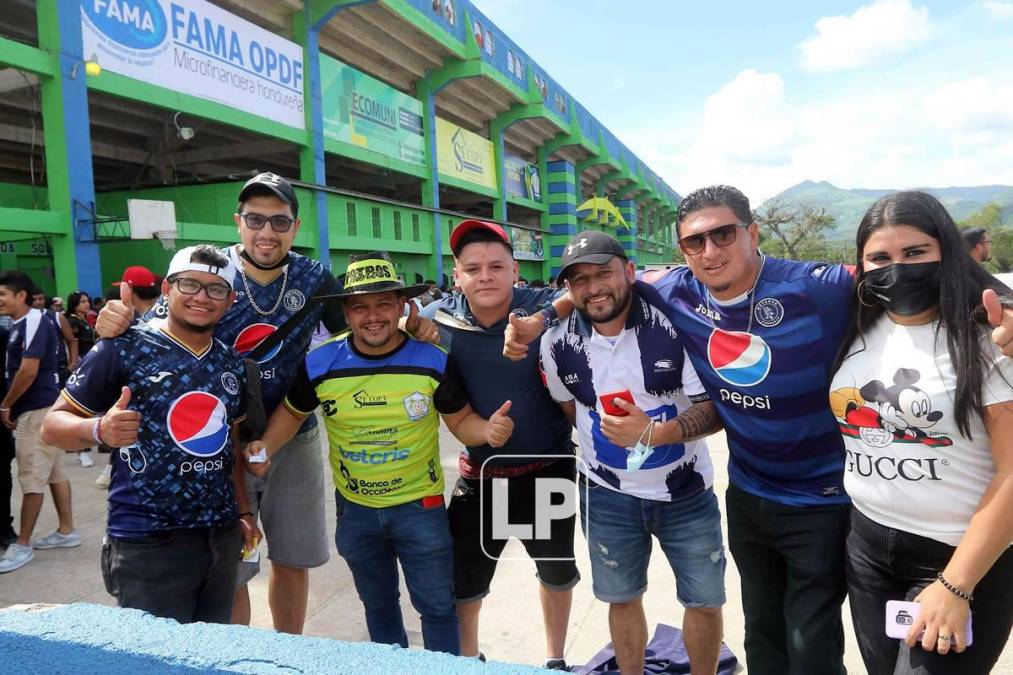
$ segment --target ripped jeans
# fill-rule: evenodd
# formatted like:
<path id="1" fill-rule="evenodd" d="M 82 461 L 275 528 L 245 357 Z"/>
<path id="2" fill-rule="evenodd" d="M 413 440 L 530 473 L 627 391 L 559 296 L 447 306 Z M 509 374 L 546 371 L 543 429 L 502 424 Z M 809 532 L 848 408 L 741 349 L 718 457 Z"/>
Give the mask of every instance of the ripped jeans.
<path id="1" fill-rule="evenodd" d="M 652 535 L 657 538 L 675 574 L 678 600 L 685 607 L 719 607 L 725 603 L 724 578 L 726 564 L 717 498 L 711 488 L 674 503 L 635 497 L 589 481 L 582 476 L 580 493 L 581 516 L 587 535 L 592 570 L 593 592 L 596 598 L 606 603 L 624 603 L 640 597 L 647 589 L 647 571 L 653 543 Z"/>

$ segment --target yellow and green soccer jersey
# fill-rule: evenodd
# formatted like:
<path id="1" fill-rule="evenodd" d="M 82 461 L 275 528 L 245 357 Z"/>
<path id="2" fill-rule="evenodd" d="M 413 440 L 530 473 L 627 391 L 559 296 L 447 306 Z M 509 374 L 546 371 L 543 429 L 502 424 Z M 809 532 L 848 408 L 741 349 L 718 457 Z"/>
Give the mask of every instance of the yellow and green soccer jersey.
<path id="1" fill-rule="evenodd" d="M 468 405 L 467 395 L 453 369 L 446 353 L 438 347 L 408 338 L 395 350 L 382 356 L 364 355 L 355 350 L 350 334 L 330 340 L 310 351 L 302 363 L 285 403 L 295 413 L 306 414 L 321 406 L 329 443 L 331 463 L 335 485 L 345 499 L 361 505 L 372 507 L 388 507 L 443 493 L 444 482 L 439 453 L 439 413 L 456 413 Z"/>

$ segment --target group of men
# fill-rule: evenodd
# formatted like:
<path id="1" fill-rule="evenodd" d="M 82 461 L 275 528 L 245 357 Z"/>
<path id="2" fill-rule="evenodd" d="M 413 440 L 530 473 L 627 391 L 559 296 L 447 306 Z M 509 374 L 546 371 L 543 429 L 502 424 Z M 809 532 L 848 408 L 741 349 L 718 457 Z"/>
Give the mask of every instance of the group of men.
<path id="1" fill-rule="evenodd" d="M 451 234 L 456 292 L 428 302 L 421 311 L 411 299 L 430 290 L 427 284 L 405 287 L 385 252 L 352 256 L 341 284 L 320 263 L 290 251 L 300 225 L 293 186 L 275 174 L 259 174 L 241 189 L 235 219 L 241 245 L 190 247 L 174 255 L 156 304 L 138 316 L 129 286 L 98 317 L 100 340 L 60 393 L 52 374 L 38 370 L 40 399 L 25 400 L 23 375 L 56 340 L 56 325 L 20 307 L 28 297 L 10 274 L 0 277 L 0 311 L 49 332 L 44 340 L 12 335 L 13 343 L 30 347 L 15 365 L 0 412 L 5 423 L 40 425 L 51 463 L 34 475 L 51 485 L 60 510 L 58 448 L 74 450 L 102 443 L 114 448 L 102 578 L 120 604 L 180 620 L 250 623 L 247 582 L 257 571 L 257 543 L 263 530 L 272 564 L 268 600 L 276 630 L 299 634 L 306 618 L 310 570 L 329 560 L 318 408 L 326 431 L 337 509 L 335 544 L 351 570 L 372 641 L 408 646 L 398 595 L 400 563 L 413 606 L 421 614 L 425 648 L 479 658 L 479 617 L 507 537 L 499 532 L 496 513 L 503 512 L 535 564 L 546 637 L 546 667 L 566 669 L 563 653 L 577 572 L 573 546 L 576 512 L 552 519 L 548 534 L 537 527 L 541 481 L 574 486 L 588 540 L 594 596 L 610 605 L 609 626 L 621 672 L 642 673 L 647 629 L 642 603 L 653 535 L 677 576 L 677 600 L 686 608 L 683 629 L 693 673 L 715 673 L 721 641 L 725 559 L 712 466 L 702 437 L 725 427 L 731 455 L 726 503 L 730 547 L 742 578 L 748 668 L 755 673 L 843 673 L 843 550 L 847 519 L 841 441 L 825 399 L 833 357 L 847 323 L 852 278 L 846 268 L 764 258 L 746 196 L 730 187 L 705 188 L 688 196 L 680 208 L 677 233 L 689 266 L 642 282 L 620 243 L 602 232 L 580 232 L 565 249 L 556 289 L 514 287 L 519 273 L 508 234 L 495 222 L 463 221 Z M 465 446 L 449 505 L 445 505 L 439 436 L 439 417 Z M 321 321 L 335 336 L 307 353 L 310 338 Z M 1013 343 L 1013 318 L 1007 313 L 996 342 Z M 64 545 L 73 527 L 62 514 L 55 545 Z M 570 439 L 576 427 L 580 454 Z"/>

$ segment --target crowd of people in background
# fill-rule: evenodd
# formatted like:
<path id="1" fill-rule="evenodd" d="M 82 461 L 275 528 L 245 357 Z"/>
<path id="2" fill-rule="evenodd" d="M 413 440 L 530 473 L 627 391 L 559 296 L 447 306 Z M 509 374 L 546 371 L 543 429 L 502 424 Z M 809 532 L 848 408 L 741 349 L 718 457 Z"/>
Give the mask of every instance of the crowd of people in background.
<path id="1" fill-rule="evenodd" d="M 353 255 L 339 281 L 320 262 L 291 251 L 300 226 L 297 195 L 287 180 L 265 172 L 242 186 L 234 219 L 240 244 L 186 247 L 174 255 L 164 278 L 131 265 L 103 299 L 77 290 L 64 299 L 46 297 L 21 271 L 0 272 L 0 343 L 6 344 L 0 419 L 0 574 L 30 565 L 37 550 L 79 547 L 64 452 L 75 452 L 83 466 L 93 466 L 92 452 L 110 456 L 95 483 L 109 490 L 107 532 L 99 563 L 107 590 L 120 604 L 179 621 L 250 624 L 249 582 L 259 571 L 259 539 L 266 538 L 271 567 L 268 600 L 276 631 L 302 633 L 309 599 L 309 572 L 330 559 L 321 426 L 335 488 L 335 549 L 348 565 L 374 642 L 409 646 L 397 591 L 402 572 L 428 649 L 480 659 L 480 615 L 502 551 L 511 535 L 521 541 L 537 572 L 547 668 L 569 670 L 563 654 L 578 571 L 573 547 L 578 514 L 587 534 L 593 596 L 608 604 L 615 667 L 627 675 L 644 672 L 647 625 L 642 603 L 654 538 L 675 575 L 692 674 L 716 673 L 723 633 L 726 561 L 721 509 L 728 520 L 728 547 L 741 578 L 746 661 L 752 675 L 844 674 L 843 600 L 847 597 L 864 664 L 871 675 L 987 674 L 1003 651 L 1013 619 L 1013 291 L 979 265 L 991 256 L 985 230 L 960 231 L 939 201 L 923 192 L 899 192 L 876 201 L 859 224 L 854 266 L 765 257 L 747 196 L 729 186 L 711 186 L 685 196 L 675 228 L 686 266 L 640 274 L 617 239 L 601 231 L 580 232 L 564 247 L 559 274 L 548 281 L 521 278 L 509 235 L 495 222 L 464 220 L 452 231 L 453 283 L 406 285 L 385 251 Z M 577 490 L 580 508 L 534 536 L 538 486 L 543 479 Z M 438 431 L 441 420 L 462 444 L 457 481 L 446 504 Z M 720 505 L 705 437 L 723 429 L 729 442 L 729 486 Z M 54 532 L 32 539 L 48 488 L 58 516 Z M 492 498 L 504 486 L 512 531 L 497 535 Z M 22 496 L 16 532 L 10 508 L 14 457 Z"/>

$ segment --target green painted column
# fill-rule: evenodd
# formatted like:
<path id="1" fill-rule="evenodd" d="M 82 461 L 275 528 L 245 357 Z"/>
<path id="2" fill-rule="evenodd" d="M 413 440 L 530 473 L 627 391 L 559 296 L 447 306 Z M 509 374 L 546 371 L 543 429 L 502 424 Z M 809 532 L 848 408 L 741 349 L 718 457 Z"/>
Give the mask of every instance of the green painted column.
<path id="1" fill-rule="evenodd" d="M 548 219 L 550 232 L 548 249 L 551 257 L 551 274 L 554 278 L 558 274 L 563 249 L 581 228 L 576 215 L 576 208 L 578 199 L 575 168 L 572 163 L 562 160 L 547 162 L 547 172 L 546 189 L 548 193 L 549 205 Z"/>

